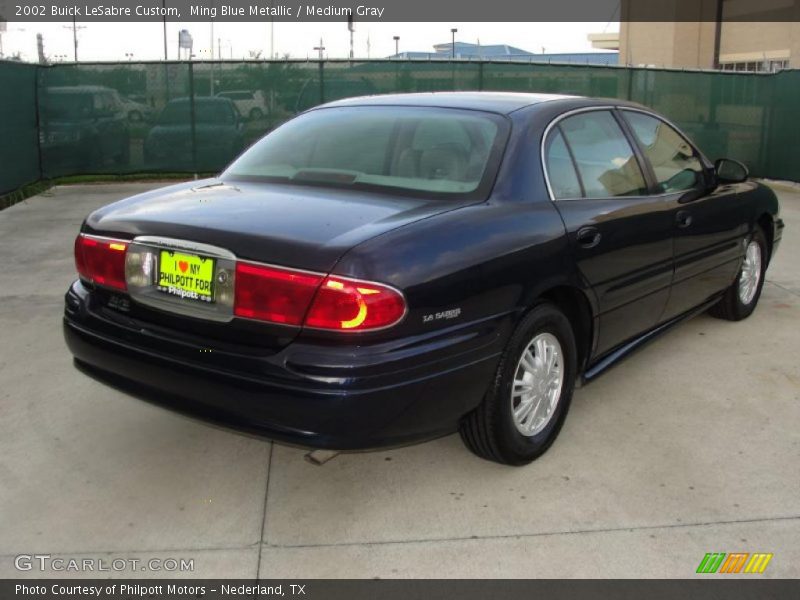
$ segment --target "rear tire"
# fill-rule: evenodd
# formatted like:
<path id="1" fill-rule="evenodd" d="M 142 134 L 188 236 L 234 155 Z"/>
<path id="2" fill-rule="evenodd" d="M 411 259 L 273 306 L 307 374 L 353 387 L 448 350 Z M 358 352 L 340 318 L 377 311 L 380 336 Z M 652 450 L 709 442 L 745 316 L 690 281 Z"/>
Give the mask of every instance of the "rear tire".
<path id="1" fill-rule="evenodd" d="M 719 302 L 709 309 L 709 314 L 715 317 L 732 321 L 743 320 L 752 314 L 759 300 L 765 279 L 768 258 L 767 247 L 764 234 L 760 227 L 757 227 L 747 246 L 744 260 L 736 278 Z"/>
<path id="2" fill-rule="evenodd" d="M 543 454 L 556 439 L 568 411 L 574 389 L 577 367 L 577 349 L 571 324 L 565 315 L 552 304 L 543 303 L 534 307 L 523 319 L 512 336 L 502 356 L 492 385 L 480 406 L 463 419 L 460 429 L 461 437 L 468 448 L 478 456 L 498 463 L 518 466 L 527 464 Z"/>

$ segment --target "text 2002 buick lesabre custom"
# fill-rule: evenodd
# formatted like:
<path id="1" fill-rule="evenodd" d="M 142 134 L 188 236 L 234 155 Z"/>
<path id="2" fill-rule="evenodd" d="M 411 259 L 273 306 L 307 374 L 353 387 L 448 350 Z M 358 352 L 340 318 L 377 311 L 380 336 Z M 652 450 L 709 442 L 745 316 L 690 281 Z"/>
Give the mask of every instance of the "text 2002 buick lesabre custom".
<path id="1" fill-rule="evenodd" d="M 746 168 L 732 160 L 708 161 L 674 125 L 637 104 L 571 97 L 490 93 L 439 93 L 367 97 L 335 102 L 304 113 L 263 138 L 216 179 L 177 185 L 132 197 L 97 210 L 87 218 L 74 247 L 79 278 L 66 293 L 65 336 L 78 363 L 100 377 L 129 386 L 170 407 L 276 439 L 316 448 L 351 449 L 401 444 L 459 431 L 469 448 L 484 458 L 511 464 L 526 464 L 549 448 L 562 426 L 577 379 L 589 380 L 659 332 L 704 309 L 729 320 L 745 319 L 754 309 L 783 227 L 774 193 L 747 178 Z"/>

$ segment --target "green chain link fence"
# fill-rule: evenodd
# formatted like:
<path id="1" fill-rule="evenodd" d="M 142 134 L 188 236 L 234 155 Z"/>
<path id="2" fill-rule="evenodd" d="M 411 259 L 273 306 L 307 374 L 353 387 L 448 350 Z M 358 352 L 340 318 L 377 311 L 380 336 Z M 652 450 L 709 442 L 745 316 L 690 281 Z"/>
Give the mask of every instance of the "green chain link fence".
<path id="1" fill-rule="evenodd" d="M 36 66 L 7 62 L 0 62 L 0 195 L 41 179 L 37 119 L 37 101 Z"/>
<path id="2" fill-rule="evenodd" d="M 451 90 L 483 90 L 554 93 L 631 99 L 653 108 L 679 124 L 712 159 L 725 156 L 744 161 L 754 175 L 800 181 L 800 162 L 795 142 L 800 138 L 800 70 L 770 74 L 686 71 L 559 64 L 450 61 L 393 61 L 173 62 L 59 65 L 44 66 L 0 62 L 0 195 L 37 179 L 79 174 L 113 174 L 218 171 L 242 149 L 296 113 L 324 102 L 346 97 L 379 93 Z"/>

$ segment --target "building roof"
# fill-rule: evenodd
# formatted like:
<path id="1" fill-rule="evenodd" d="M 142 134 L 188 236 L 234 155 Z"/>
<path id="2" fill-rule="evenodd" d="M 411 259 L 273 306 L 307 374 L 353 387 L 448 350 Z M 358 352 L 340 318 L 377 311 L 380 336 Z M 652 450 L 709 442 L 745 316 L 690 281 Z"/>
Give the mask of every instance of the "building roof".
<path id="1" fill-rule="evenodd" d="M 619 52 L 542 53 L 537 54 L 506 44 L 481 45 L 464 42 L 449 43 L 434 44 L 434 52 L 412 51 L 406 51 L 387 57 L 392 59 L 429 60 L 448 60 L 455 54 L 455 58 L 464 59 L 489 60 L 504 60 L 526 62 L 615 65 L 619 63 Z"/>
<path id="2" fill-rule="evenodd" d="M 477 57 L 489 57 L 523 55 L 531 55 L 532 53 L 522 49 L 505 44 L 482 45 L 463 42 L 455 42 L 455 49 L 456 55 L 467 55 Z M 453 43 L 449 43 L 435 44 L 434 48 L 437 53 L 452 54 Z"/>

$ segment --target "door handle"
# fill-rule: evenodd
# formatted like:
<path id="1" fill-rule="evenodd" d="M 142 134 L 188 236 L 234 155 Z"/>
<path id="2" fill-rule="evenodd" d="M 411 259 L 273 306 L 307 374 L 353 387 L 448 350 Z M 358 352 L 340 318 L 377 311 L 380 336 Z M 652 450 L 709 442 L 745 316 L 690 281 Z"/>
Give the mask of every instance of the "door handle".
<path id="1" fill-rule="evenodd" d="M 584 227 L 577 231 L 576 239 L 580 247 L 588 249 L 597 246 L 601 240 L 601 234 L 595 227 Z"/>
<path id="2" fill-rule="evenodd" d="M 676 224 L 678 228 L 685 228 L 689 227 L 692 223 L 692 215 L 687 211 L 682 210 L 677 212 L 676 217 Z"/>

